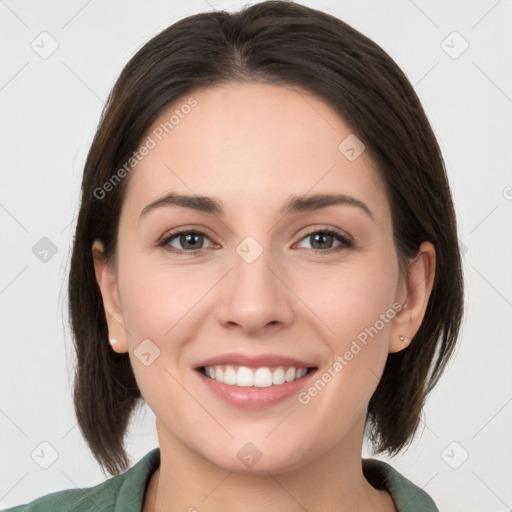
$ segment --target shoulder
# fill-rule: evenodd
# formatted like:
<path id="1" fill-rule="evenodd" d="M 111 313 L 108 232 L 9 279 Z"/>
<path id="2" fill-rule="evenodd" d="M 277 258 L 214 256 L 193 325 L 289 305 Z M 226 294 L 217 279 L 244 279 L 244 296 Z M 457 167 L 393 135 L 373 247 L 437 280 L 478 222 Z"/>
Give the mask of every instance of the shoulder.
<path id="1" fill-rule="evenodd" d="M 28 503 L 1 510 L 0 512 L 87 512 L 93 510 L 97 512 L 111 512 L 115 509 L 126 511 L 140 511 L 147 482 L 154 471 L 158 467 L 160 460 L 159 448 L 155 448 L 147 454 L 132 467 L 120 475 L 115 476 L 95 486 L 87 488 L 68 489 L 51 493 L 36 499 Z"/>
<path id="2" fill-rule="evenodd" d="M 362 460 L 363 466 L 363 472 L 367 480 L 375 487 L 379 489 L 386 489 L 392 497 L 399 512 L 439 512 L 439 510 L 431 497 L 422 489 L 409 480 L 401 474 L 389 464 L 383 461 L 369 458 Z"/>
<path id="3" fill-rule="evenodd" d="M 89 510 L 94 510 L 101 512 L 112 510 L 115 502 L 115 496 L 119 488 L 118 482 L 119 476 L 116 476 L 96 486 L 88 488 L 84 488 L 70 489 L 54 492 L 38 498 L 28 503 L 20 505 L 7 509 L 2 509 L 2 512 L 55 512 L 66 511 L 79 512 Z"/>

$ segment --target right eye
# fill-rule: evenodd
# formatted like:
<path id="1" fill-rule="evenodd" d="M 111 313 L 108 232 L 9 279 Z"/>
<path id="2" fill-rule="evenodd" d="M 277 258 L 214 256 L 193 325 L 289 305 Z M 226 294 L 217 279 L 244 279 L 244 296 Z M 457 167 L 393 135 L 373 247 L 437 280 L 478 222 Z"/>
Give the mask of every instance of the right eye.
<path id="1" fill-rule="evenodd" d="M 196 230 L 192 230 L 183 230 L 172 233 L 165 237 L 159 245 L 163 246 L 172 252 L 183 253 L 197 253 L 203 249 L 202 244 L 205 238 L 209 240 L 205 233 Z M 182 246 L 177 248 L 171 242 L 175 240 L 177 240 L 174 242 Z"/>

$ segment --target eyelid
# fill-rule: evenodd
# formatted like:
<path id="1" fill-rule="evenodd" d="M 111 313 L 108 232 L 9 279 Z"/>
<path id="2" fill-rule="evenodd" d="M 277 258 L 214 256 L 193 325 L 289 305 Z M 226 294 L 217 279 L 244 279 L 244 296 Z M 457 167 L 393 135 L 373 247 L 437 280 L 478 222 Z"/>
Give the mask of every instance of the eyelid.
<path id="1" fill-rule="evenodd" d="M 185 225 L 170 230 L 165 232 L 160 238 L 157 243 L 164 242 L 169 238 L 180 234 L 192 232 L 200 234 L 208 235 L 209 239 L 213 237 L 209 233 L 211 231 L 204 227 L 197 227 L 193 225 Z"/>
<path id="2" fill-rule="evenodd" d="M 301 235 L 300 241 L 307 236 L 318 232 L 334 234 L 346 240 L 349 244 L 354 244 L 355 242 L 354 238 L 348 233 L 344 231 L 337 228 L 326 226 L 315 226 Z"/>

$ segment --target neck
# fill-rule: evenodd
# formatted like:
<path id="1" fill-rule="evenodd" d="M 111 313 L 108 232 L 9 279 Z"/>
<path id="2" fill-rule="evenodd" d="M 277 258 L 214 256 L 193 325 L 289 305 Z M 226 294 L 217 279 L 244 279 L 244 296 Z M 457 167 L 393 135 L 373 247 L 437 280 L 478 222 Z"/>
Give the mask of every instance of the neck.
<path id="1" fill-rule="evenodd" d="M 345 512 L 357 510 L 392 512 L 396 510 L 390 495 L 385 491 L 373 488 L 363 475 L 361 457 L 362 439 L 346 439 L 320 456 L 294 469 L 285 471 L 235 472 L 222 469 L 186 447 L 166 431 L 164 436 L 157 421 L 160 449 L 160 466 L 151 479 L 144 501 L 143 512 L 200 512 L 204 510 L 229 512 L 243 510 L 248 512 L 265 510 L 269 512 L 328 511 Z"/>

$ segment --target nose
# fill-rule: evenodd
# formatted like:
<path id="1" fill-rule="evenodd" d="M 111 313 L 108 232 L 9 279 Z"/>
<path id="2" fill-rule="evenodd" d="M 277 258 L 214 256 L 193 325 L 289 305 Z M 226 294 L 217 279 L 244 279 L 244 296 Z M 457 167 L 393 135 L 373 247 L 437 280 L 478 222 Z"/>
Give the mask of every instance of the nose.
<path id="1" fill-rule="evenodd" d="M 279 265 L 273 257 L 270 250 L 265 250 L 250 238 L 247 244 L 241 243 L 233 257 L 233 268 L 223 281 L 222 294 L 217 309 L 218 320 L 224 326 L 232 329 L 239 328 L 248 336 L 263 336 L 268 330 L 273 332 L 290 324 L 293 318 L 293 306 L 294 296 L 291 290 L 291 284 L 283 265 Z"/>

